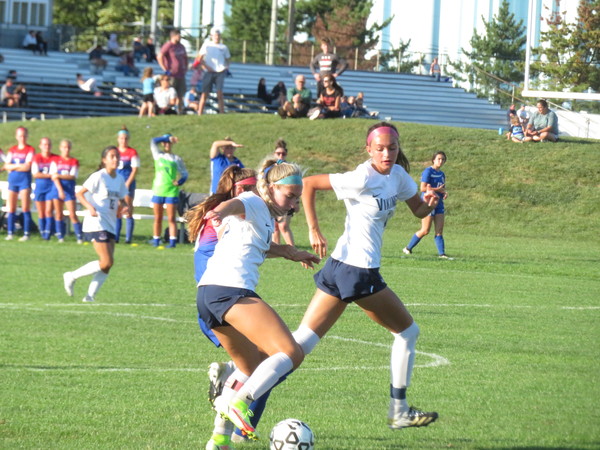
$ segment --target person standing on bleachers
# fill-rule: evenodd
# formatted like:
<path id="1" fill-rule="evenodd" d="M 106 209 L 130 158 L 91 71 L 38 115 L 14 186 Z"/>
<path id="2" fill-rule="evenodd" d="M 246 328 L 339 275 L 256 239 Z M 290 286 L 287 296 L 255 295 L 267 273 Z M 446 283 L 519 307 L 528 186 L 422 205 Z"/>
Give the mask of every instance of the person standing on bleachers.
<path id="1" fill-rule="evenodd" d="M 109 37 L 109 39 L 107 43 L 107 49 L 106 53 L 110 55 L 116 56 L 120 56 L 121 54 L 121 50 L 120 46 L 118 42 L 117 34 L 113 33 L 111 33 Z"/>
<path id="2" fill-rule="evenodd" d="M 228 72 L 231 55 L 227 46 L 221 42 L 221 31 L 215 27 L 211 31 L 211 40 L 204 42 L 199 52 L 198 56 L 201 66 L 205 72 L 203 79 L 202 93 L 199 105 L 198 114 L 202 116 L 207 97 L 211 92 L 214 84 L 217 94 L 219 114 L 225 113 L 224 106 L 223 88 L 225 78 Z"/>
<path id="3" fill-rule="evenodd" d="M 317 54 L 311 62 L 310 65 L 310 69 L 317 83 L 317 98 L 319 98 L 324 87 L 322 81 L 326 75 L 331 75 L 336 79 L 347 69 L 348 65 L 346 61 L 333 52 L 333 40 L 326 38 L 321 41 L 321 48 L 322 52 Z"/>
<path id="4" fill-rule="evenodd" d="M 186 81 L 186 74 L 188 66 L 188 58 L 186 49 L 181 43 L 181 35 L 179 30 L 175 29 L 170 32 L 170 40 L 162 46 L 157 58 L 158 63 L 165 72 L 165 75 L 172 77 L 173 81 L 172 85 L 177 94 L 178 102 L 178 111 L 182 114 L 183 108 L 183 96 L 187 90 Z"/>

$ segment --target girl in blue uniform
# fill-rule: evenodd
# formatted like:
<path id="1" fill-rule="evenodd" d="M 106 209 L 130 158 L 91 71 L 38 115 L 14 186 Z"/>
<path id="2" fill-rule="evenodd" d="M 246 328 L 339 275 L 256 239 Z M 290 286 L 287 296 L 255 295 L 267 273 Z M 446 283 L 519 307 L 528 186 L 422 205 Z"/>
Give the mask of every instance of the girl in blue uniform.
<path id="1" fill-rule="evenodd" d="M 437 419 L 437 413 L 420 411 L 407 405 L 406 390 L 410 383 L 419 329 L 404 304 L 386 284 L 379 272 L 380 267 L 383 232 L 389 220 L 394 214 L 397 202 L 405 202 L 414 215 L 421 218 L 426 217 L 437 206 L 439 197 L 432 190 L 427 190 L 422 197 L 417 194 L 415 181 L 408 175 L 409 163 L 400 147 L 398 130 L 390 123 L 380 122 L 369 128 L 366 141 L 366 150 L 371 158 L 354 170 L 346 173 L 316 175 L 305 178 L 302 199 L 308 225 L 311 246 L 319 256 L 324 257 L 327 252 L 327 241 L 320 231 L 315 202 L 316 192 L 322 190 L 333 190 L 339 200 L 344 200 L 347 211 L 344 232 L 322 270 L 314 276 L 317 289 L 298 330 L 293 334 L 309 340 L 311 347 L 303 346 L 305 353 L 309 352 L 335 323 L 350 303 L 354 302 L 375 322 L 387 329 L 392 335 L 390 399 L 387 425 L 392 429 L 425 426 Z"/>
<path id="2" fill-rule="evenodd" d="M 76 214 L 76 198 L 75 194 L 76 180 L 79 168 L 79 161 L 70 155 L 72 144 L 68 139 L 62 139 L 59 146 L 60 155 L 53 159 L 50 170 L 51 176 L 54 186 L 51 196 L 54 205 L 55 213 L 55 223 L 57 236 L 59 242 L 63 242 L 66 230 L 66 226 L 63 216 L 63 207 L 66 206 L 77 240 L 79 244 L 83 242 L 82 226 Z"/>
<path id="3" fill-rule="evenodd" d="M 13 146 L 8 150 L 5 160 L 4 168 L 8 173 L 8 192 L 7 207 L 8 211 L 7 218 L 7 235 L 6 240 L 12 240 L 14 235 L 17 203 L 20 196 L 23 218 L 23 227 L 24 235 L 18 240 L 23 241 L 29 240 L 29 236 L 31 225 L 31 184 L 32 180 L 31 167 L 35 150 L 33 147 L 27 144 L 28 130 L 24 127 L 17 127 L 15 135 L 18 144 Z"/>
<path id="4" fill-rule="evenodd" d="M 448 196 L 445 186 L 445 174 L 440 170 L 447 160 L 446 155 L 442 150 L 434 154 L 432 158 L 432 165 L 424 170 L 421 177 L 421 183 L 420 187 L 423 194 L 428 191 L 433 191 L 439 199 L 437 206 L 431 213 L 422 219 L 421 229 L 414 234 L 409 243 L 402 251 L 406 254 L 411 254 L 413 249 L 420 241 L 425 236 L 429 233 L 433 221 L 435 228 L 435 236 L 434 240 L 438 251 L 439 257 L 443 259 L 451 259 L 445 253 L 445 245 L 443 236 L 444 218 L 445 209 L 443 200 Z"/>
<path id="5" fill-rule="evenodd" d="M 45 137 L 40 140 L 39 149 L 42 152 L 34 155 L 32 165 L 32 174 L 36 181 L 35 184 L 34 195 L 39 221 L 39 228 L 42 239 L 49 240 L 54 229 L 53 204 L 51 197 L 51 193 L 54 185 L 53 184 L 50 171 L 51 165 L 57 155 L 51 153 L 51 140 Z"/>

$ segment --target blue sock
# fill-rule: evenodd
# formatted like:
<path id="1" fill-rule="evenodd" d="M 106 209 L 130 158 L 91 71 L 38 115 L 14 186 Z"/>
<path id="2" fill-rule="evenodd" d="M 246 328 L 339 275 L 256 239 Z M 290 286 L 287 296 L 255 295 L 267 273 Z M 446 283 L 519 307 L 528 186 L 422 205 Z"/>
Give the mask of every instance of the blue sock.
<path id="1" fill-rule="evenodd" d="M 45 220 L 43 232 L 43 238 L 48 241 L 51 237 L 54 223 L 54 219 L 51 217 L 46 217 Z"/>
<path id="2" fill-rule="evenodd" d="M 32 221 L 31 212 L 28 211 L 23 213 L 23 225 L 24 235 L 29 235 L 30 233 L 31 225 Z"/>
<path id="3" fill-rule="evenodd" d="M 56 225 L 54 216 L 49 218 L 49 225 L 47 229 L 49 230 L 49 239 L 51 236 L 53 231 L 56 230 Z"/>
<path id="4" fill-rule="evenodd" d="M 115 242 L 118 243 L 120 239 L 120 237 L 122 226 L 122 219 L 117 219 L 116 223 L 115 238 Z"/>
<path id="5" fill-rule="evenodd" d="M 416 233 L 415 233 L 411 239 L 409 243 L 406 248 L 409 250 L 411 250 L 420 242 L 421 238 L 418 237 Z"/>
<path id="6" fill-rule="evenodd" d="M 66 236 L 67 227 L 67 224 L 65 220 L 63 219 L 61 222 L 60 220 L 61 234 L 63 238 Z"/>
<path id="7" fill-rule="evenodd" d="M 7 215 L 7 233 L 10 235 L 14 234 L 15 226 L 15 214 L 9 212 Z"/>
<path id="8" fill-rule="evenodd" d="M 46 218 L 38 217 L 38 228 L 40 232 L 40 234 L 44 239 L 44 235 L 46 227 L 45 226 L 46 222 Z"/>
<path id="9" fill-rule="evenodd" d="M 133 234 L 135 220 L 131 217 L 126 218 L 126 243 L 131 243 Z"/>
<path id="10" fill-rule="evenodd" d="M 445 245 L 443 235 L 436 235 L 434 239 L 438 252 L 439 255 L 444 255 L 445 253 Z"/>
<path id="11" fill-rule="evenodd" d="M 174 248 L 176 247 L 177 239 L 175 238 L 170 238 L 169 241 L 168 248 Z"/>
<path id="12" fill-rule="evenodd" d="M 152 245 L 156 247 L 158 247 L 160 244 L 160 238 L 153 238 L 152 241 Z"/>
<path id="13" fill-rule="evenodd" d="M 63 229 L 65 227 L 64 220 L 55 220 L 55 230 L 57 238 L 60 239 L 64 238 L 64 234 Z"/>
<path id="14" fill-rule="evenodd" d="M 74 232 L 78 240 L 80 240 L 83 238 L 82 231 L 82 225 L 80 222 L 76 222 L 73 224 L 74 230 Z"/>

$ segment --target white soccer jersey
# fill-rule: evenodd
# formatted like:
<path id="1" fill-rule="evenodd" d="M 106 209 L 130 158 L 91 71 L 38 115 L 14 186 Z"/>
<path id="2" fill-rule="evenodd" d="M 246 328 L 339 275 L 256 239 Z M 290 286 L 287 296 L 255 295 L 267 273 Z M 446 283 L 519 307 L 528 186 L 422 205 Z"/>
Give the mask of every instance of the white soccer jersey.
<path id="1" fill-rule="evenodd" d="M 345 202 L 347 213 L 344 233 L 339 239 L 331 257 L 346 264 L 362 268 L 379 268 L 381 261 L 381 252 L 383 232 L 388 220 L 393 216 L 397 202 L 406 200 L 414 196 L 417 191 L 417 185 L 404 168 L 398 165 L 394 165 L 389 175 L 382 175 L 374 169 L 370 160 L 358 166 L 355 170 L 341 174 L 330 174 L 330 181 L 337 198 Z"/>
<path id="2" fill-rule="evenodd" d="M 250 191 L 235 197 L 244 203 L 245 217 L 235 216 L 229 216 L 224 219 L 221 226 L 222 234 L 215 248 L 214 255 L 208 260 L 207 267 L 198 285 L 215 285 L 255 290 L 258 283 L 259 275 L 258 267 L 263 263 L 271 243 L 271 239 L 274 229 L 274 221 L 266 204 L 260 197 Z"/>
<path id="3" fill-rule="evenodd" d="M 107 173 L 105 168 L 94 173 L 85 181 L 83 185 L 88 191 L 85 195 L 87 200 L 93 205 L 98 214 L 95 218 L 87 212 L 83 223 L 83 231 L 87 232 L 106 231 L 115 234 L 116 229 L 117 209 L 119 204 L 119 200 L 124 198 L 129 194 L 122 177 L 116 174 L 114 178 Z"/>

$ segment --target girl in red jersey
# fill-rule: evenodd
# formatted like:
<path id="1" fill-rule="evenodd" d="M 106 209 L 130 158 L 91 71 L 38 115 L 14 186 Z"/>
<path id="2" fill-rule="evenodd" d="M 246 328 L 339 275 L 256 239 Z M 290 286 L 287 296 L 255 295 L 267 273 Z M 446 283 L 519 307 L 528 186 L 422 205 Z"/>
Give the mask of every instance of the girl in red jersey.
<path id="1" fill-rule="evenodd" d="M 51 195 L 54 204 L 55 212 L 56 231 L 59 242 L 64 242 L 66 227 L 63 218 L 63 207 L 66 205 L 73 228 L 77 238 L 77 243 L 82 243 L 82 227 L 76 215 L 76 202 L 75 191 L 76 179 L 78 174 L 79 164 L 78 160 L 70 156 L 72 145 L 71 141 L 64 139 L 59 144 L 60 155 L 53 160 L 50 170 L 51 176 L 54 183 L 54 188 Z"/>
<path id="2" fill-rule="evenodd" d="M 42 239 L 49 240 L 54 228 L 53 215 L 53 203 L 51 197 L 51 193 L 53 188 L 53 184 L 50 173 L 51 163 L 57 155 L 51 153 L 51 140 L 44 136 L 40 141 L 39 148 L 41 152 L 34 155 L 32 162 L 32 174 L 36 181 L 34 191 L 34 195 L 39 221 L 39 228 Z"/>
<path id="3" fill-rule="evenodd" d="M 120 162 L 117 171 L 118 175 L 122 176 L 129 193 L 126 199 L 128 210 L 126 217 L 126 243 L 131 243 L 133 235 L 134 225 L 134 220 L 132 216 L 133 212 L 133 200 L 135 195 L 136 183 L 136 177 L 140 164 L 140 159 L 136 150 L 130 147 L 128 142 L 129 134 L 128 129 L 124 126 L 117 134 L 118 148 L 120 155 Z M 122 212 L 120 208 L 118 212 L 116 227 L 116 242 L 119 242 L 122 225 Z"/>
<path id="4" fill-rule="evenodd" d="M 7 202 L 7 206 L 8 210 L 7 219 L 8 234 L 5 240 L 12 240 L 14 235 L 16 214 L 17 202 L 20 197 L 23 214 L 23 225 L 24 235 L 18 240 L 23 241 L 29 240 L 29 236 L 31 225 L 31 183 L 32 179 L 31 170 L 31 166 L 35 150 L 33 147 L 27 144 L 28 130 L 24 127 L 18 127 L 15 136 L 18 143 L 9 149 L 5 158 L 5 163 L 4 168 L 8 173 L 8 186 L 9 192 Z"/>

